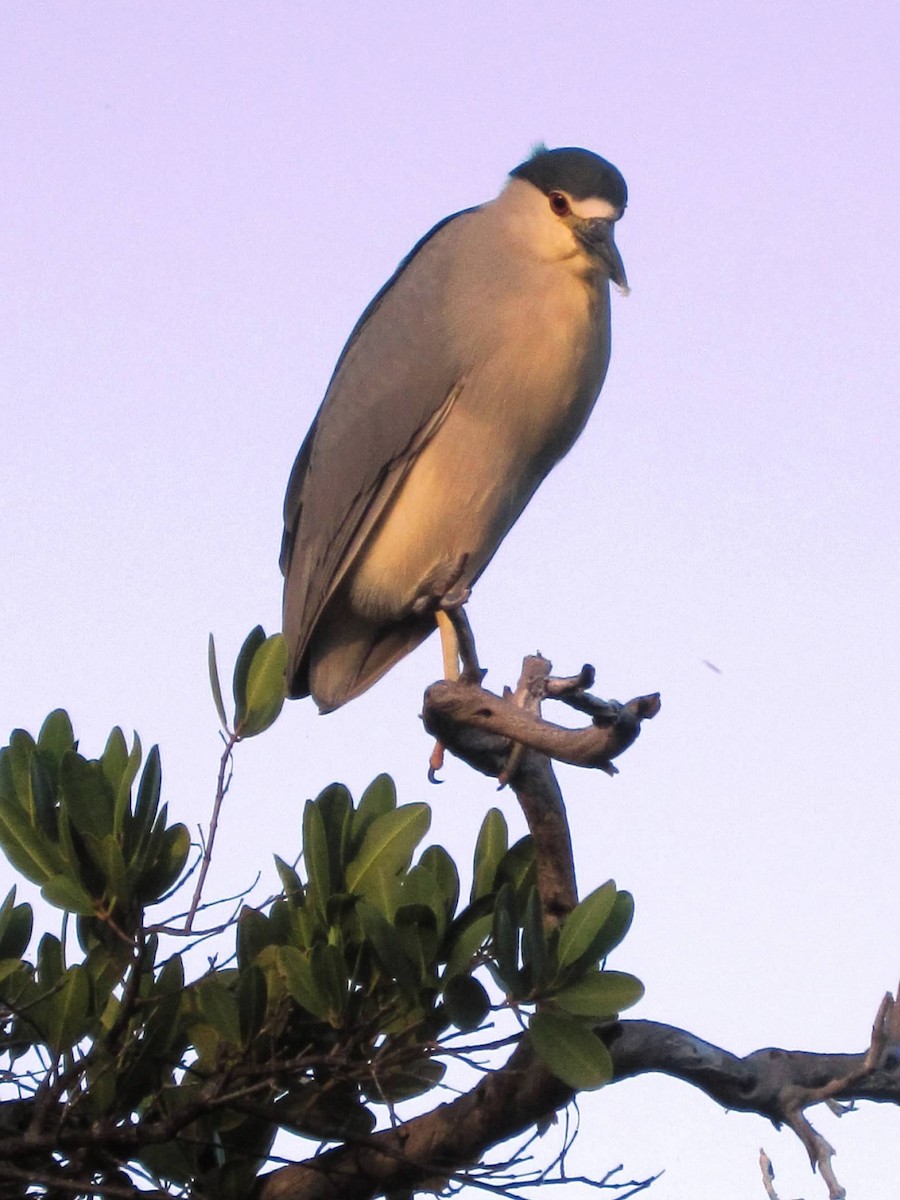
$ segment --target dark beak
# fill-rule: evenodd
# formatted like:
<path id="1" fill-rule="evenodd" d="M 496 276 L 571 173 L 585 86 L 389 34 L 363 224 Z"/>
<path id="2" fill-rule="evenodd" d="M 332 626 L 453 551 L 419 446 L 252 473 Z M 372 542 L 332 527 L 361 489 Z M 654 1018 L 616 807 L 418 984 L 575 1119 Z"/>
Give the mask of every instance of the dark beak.
<path id="1" fill-rule="evenodd" d="M 622 259 L 614 239 L 613 222 L 605 218 L 592 218 L 579 222 L 575 229 L 576 235 L 588 252 L 601 262 L 610 280 L 624 291 L 628 291 L 627 277 Z"/>

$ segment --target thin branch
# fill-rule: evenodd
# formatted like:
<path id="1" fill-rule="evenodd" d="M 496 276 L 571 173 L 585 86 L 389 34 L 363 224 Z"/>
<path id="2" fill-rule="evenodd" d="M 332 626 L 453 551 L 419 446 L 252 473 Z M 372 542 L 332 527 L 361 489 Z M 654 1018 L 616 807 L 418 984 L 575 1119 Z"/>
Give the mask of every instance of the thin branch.
<path id="1" fill-rule="evenodd" d="M 770 1159 L 763 1148 L 761 1146 L 759 1154 L 759 1163 L 764 1187 L 769 1200 L 780 1200 L 774 1188 L 774 1169 Z"/>
<path id="2" fill-rule="evenodd" d="M 204 847 L 199 875 L 184 927 L 185 934 L 191 932 L 194 918 L 200 903 L 204 884 L 210 866 L 221 807 L 231 782 L 230 766 L 234 748 L 240 737 L 234 732 L 230 732 L 224 737 L 225 747 L 220 762 L 217 780 L 217 786 L 207 838 Z"/>

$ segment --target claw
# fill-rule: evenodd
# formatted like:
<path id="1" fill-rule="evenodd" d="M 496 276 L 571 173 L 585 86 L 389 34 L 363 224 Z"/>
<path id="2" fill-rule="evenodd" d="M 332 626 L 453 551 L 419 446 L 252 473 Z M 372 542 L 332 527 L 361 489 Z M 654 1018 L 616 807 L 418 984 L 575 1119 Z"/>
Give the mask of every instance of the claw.
<path id="1" fill-rule="evenodd" d="M 444 762 L 444 746 L 440 741 L 436 741 L 429 759 L 429 763 L 427 776 L 429 783 L 438 785 L 444 782 L 437 777 L 437 772 L 443 768 Z"/>

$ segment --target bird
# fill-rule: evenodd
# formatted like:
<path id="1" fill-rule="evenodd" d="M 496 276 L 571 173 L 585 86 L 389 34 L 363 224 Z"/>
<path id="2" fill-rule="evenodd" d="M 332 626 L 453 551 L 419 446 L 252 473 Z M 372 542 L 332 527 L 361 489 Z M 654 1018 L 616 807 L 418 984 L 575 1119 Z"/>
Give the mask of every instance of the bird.
<path id="1" fill-rule="evenodd" d="M 287 695 L 313 698 L 321 712 L 331 711 L 362 694 L 439 626 L 444 644 L 445 677 L 452 677 L 459 652 L 467 669 L 472 661 L 454 642 L 467 628 L 461 606 L 544 477 L 575 443 L 593 408 L 606 376 L 610 354 L 610 282 L 627 294 L 627 276 L 613 233 L 628 201 L 625 179 L 613 164 L 585 148 L 540 146 L 509 174 L 497 198 L 444 218 L 419 241 L 364 310 L 340 355 L 319 409 L 295 460 L 286 491 L 280 565 L 284 576 L 283 631 L 288 653 Z"/>

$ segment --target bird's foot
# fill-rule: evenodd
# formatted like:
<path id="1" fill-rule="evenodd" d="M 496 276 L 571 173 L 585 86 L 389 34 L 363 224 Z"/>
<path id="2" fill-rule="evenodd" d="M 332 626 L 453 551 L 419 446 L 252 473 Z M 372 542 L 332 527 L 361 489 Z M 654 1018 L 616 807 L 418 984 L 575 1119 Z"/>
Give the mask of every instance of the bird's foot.
<path id="1" fill-rule="evenodd" d="M 464 606 L 470 595 L 469 587 L 460 587 L 453 584 L 437 597 L 434 606 L 435 619 L 440 633 L 445 678 L 452 681 L 458 680 L 480 686 L 486 672 L 480 666 L 471 627 L 466 614 Z M 444 745 L 439 739 L 435 744 L 429 759 L 428 780 L 433 783 L 440 783 L 437 774 L 444 762 Z M 465 563 L 464 559 L 458 566 L 456 583 Z"/>
<path id="2" fill-rule="evenodd" d="M 437 773 L 443 768 L 445 755 L 445 749 L 444 745 L 440 740 L 436 740 L 430 756 L 427 777 L 429 782 L 433 784 L 440 784 L 444 781 L 439 778 Z"/>

